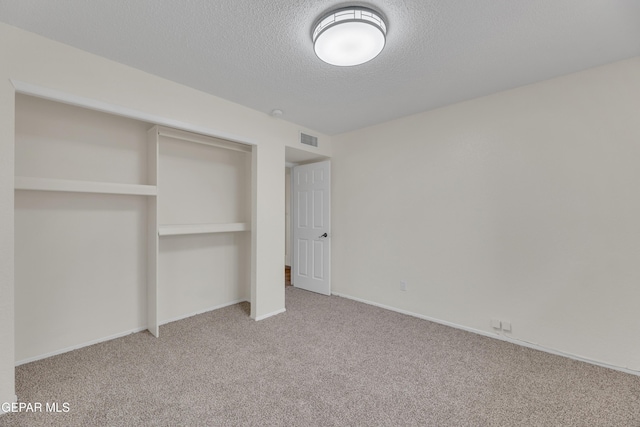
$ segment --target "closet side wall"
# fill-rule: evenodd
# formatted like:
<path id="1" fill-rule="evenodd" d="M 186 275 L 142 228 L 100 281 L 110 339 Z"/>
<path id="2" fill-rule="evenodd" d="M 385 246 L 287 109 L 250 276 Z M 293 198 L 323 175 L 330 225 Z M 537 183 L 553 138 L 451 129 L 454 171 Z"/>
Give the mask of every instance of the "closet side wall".
<path id="1" fill-rule="evenodd" d="M 15 400 L 14 338 L 14 202 L 14 104 L 14 89 L 9 81 L 0 79 L 0 296 L 0 402 L 10 402 Z M 3 412 L 0 408 L 0 417 Z"/>

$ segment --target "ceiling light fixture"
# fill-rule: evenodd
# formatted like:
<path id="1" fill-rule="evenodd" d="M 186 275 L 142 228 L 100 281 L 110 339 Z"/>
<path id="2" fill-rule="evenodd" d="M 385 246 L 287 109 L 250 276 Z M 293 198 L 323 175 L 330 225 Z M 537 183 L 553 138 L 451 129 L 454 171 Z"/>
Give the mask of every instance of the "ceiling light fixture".
<path id="1" fill-rule="evenodd" d="M 336 66 L 353 66 L 367 62 L 374 58 L 383 50 L 386 40 L 386 24 L 380 14 L 368 8 L 354 6 L 335 10 L 319 19 L 314 28 L 312 38 L 316 55 L 323 61 Z"/>

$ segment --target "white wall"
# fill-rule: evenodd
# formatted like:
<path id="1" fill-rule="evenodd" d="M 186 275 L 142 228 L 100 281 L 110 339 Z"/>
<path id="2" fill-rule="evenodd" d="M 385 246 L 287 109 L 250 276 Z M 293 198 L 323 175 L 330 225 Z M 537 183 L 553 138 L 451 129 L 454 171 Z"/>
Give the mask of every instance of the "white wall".
<path id="1" fill-rule="evenodd" d="M 14 198 L 13 181 L 15 92 L 10 79 L 56 90 L 74 96 L 87 98 L 162 118 L 162 123 L 210 134 L 256 144 L 257 155 L 254 159 L 254 185 L 252 189 L 252 243 L 255 257 L 252 269 L 252 316 L 259 318 L 284 309 L 284 298 L 282 261 L 284 252 L 284 185 L 281 172 L 285 166 L 285 146 L 299 146 L 299 127 L 290 123 L 143 72 L 0 23 L 0 270 L 0 402 L 14 399 L 14 258 Z M 299 147 L 323 155 L 331 155 L 331 137 L 320 135 L 324 145 L 318 149 Z"/>
<path id="2" fill-rule="evenodd" d="M 491 334 L 490 317 L 513 322 L 510 337 L 621 368 L 640 370 L 640 267 L 640 165 L 640 58 L 636 58 L 405 118 L 333 138 L 333 291 Z M 408 292 L 399 291 L 399 280 L 408 281 Z"/>
<path id="3" fill-rule="evenodd" d="M 7 402 L 15 400 L 14 387 L 15 380 L 14 371 L 14 262 L 14 190 L 13 186 L 14 168 L 14 89 L 10 82 L 4 77 L 0 80 L 0 344 L 0 401 Z M 5 68 L 0 68 L 1 73 Z M 0 67 L 4 67 L 4 63 Z"/>
<path id="4" fill-rule="evenodd" d="M 15 191 L 15 356 L 17 364 L 110 337 L 146 328 L 146 202 L 143 196 L 128 196 L 26 191 Z"/>

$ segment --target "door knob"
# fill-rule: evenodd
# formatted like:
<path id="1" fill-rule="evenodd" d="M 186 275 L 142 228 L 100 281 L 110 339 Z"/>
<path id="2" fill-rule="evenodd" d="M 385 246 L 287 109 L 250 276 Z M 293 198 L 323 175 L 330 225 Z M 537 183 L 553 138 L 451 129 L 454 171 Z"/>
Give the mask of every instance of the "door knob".
<path id="1" fill-rule="evenodd" d="M 328 237 L 328 235 L 326 232 L 324 233 L 320 236 L 318 237 L 320 238 L 324 238 Z"/>

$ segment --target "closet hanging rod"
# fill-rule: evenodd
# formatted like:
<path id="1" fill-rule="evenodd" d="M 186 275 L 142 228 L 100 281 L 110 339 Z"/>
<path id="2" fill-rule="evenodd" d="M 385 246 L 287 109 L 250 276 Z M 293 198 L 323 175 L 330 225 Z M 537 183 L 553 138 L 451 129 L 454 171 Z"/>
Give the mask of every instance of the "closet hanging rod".
<path id="1" fill-rule="evenodd" d="M 212 146 L 235 151 L 246 152 L 252 152 L 252 147 L 244 144 L 221 140 L 213 137 L 199 135 L 184 131 L 158 126 L 158 135 L 189 142 Z"/>

